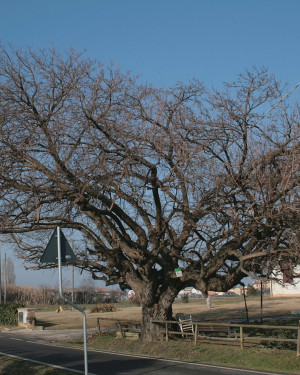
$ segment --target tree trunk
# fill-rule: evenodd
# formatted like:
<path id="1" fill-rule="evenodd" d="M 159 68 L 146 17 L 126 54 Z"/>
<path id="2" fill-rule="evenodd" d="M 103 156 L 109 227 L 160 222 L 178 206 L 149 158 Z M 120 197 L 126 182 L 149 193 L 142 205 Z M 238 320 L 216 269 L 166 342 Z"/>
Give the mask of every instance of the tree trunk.
<path id="1" fill-rule="evenodd" d="M 151 305 L 142 303 L 142 339 L 148 341 L 159 340 L 163 338 L 163 334 L 165 331 L 165 325 L 163 324 L 152 323 L 152 320 L 159 320 L 163 321 L 168 320 L 172 320 L 172 305 L 174 301 L 175 297 L 169 295 L 165 295 L 160 297 L 160 299 L 158 303 Z"/>

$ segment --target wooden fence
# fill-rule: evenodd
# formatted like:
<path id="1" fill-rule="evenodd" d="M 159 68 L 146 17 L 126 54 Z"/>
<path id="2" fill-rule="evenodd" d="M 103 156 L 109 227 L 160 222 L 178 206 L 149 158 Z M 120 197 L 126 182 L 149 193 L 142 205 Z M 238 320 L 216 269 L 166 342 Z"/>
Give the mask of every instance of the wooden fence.
<path id="1" fill-rule="evenodd" d="M 277 342 L 292 343 L 296 344 L 297 350 L 297 356 L 300 356 L 300 327 L 292 326 L 280 326 L 262 325 L 242 324 L 207 322 L 191 321 L 193 328 L 191 332 L 181 332 L 173 327 L 179 327 L 179 321 L 170 321 L 152 320 L 152 324 L 158 324 L 164 326 L 165 340 L 169 341 L 170 337 L 176 335 L 183 337 L 190 337 L 193 339 L 195 346 L 200 341 L 216 341 L 239 342 L 241 349 L 244 349 L 244 343 L 263 342 Z M 141 321 L 124 320 L 105 318 L 98 318 L 97 323 L 98 329 L 100 333 L 100 321 L 113 321 L 120 333 L 121 337 L 125 337 L 127 332 L 139 334 L 141 331 Z M 266 335 L 267 331 L 272 331 L 274 330 L 281 332 L 285 331 L 296 332 L 296 338 L 288 338 L 269 336 Z"/>

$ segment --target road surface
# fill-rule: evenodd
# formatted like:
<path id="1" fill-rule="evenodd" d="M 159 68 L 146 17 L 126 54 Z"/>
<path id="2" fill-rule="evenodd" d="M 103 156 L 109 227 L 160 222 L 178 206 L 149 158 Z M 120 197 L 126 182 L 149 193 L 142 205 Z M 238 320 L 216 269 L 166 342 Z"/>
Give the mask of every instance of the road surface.
<path id="1" fill-rule="evenodd" d="M 89 374 L 102 375 L 178 375 L 250 375 L 271 374 L 266 372 L 239 370 L 222 367 L 188 363 L 169 360 L 162 360 L 137 356 L 116 354 L 92 350 L 88 350 L 88 366 Z M 50 343 L 41 340 L 27 339 L 22 336 L 10 333 L 0 333 L 0 354 L 10 355 L 19 358 L 27 359 L 49 365 L 59 366 L 66 369 L 75 370 L 84 374 L 84 370 L 83 349 L 65 347 L 58 344 Z"/>

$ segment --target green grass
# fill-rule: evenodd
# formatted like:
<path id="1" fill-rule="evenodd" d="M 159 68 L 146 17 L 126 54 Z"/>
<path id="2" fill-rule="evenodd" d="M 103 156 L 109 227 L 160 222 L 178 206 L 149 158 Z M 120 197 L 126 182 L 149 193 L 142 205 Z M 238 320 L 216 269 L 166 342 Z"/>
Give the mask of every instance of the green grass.
<path id="1" fill-rule="evenodd" d="M 103 335 L 92 338 L 89 342 L 88 347 L 91 348 L 104 350 L 123 353 L 137 354 L 160 358 L 165 358 L 185 361 L 227 366 L 231 367 L 270 371 L 291 374 L 300 374 L 300 358 L 296 357 L 296 350 L 287 350 L 269 349 L 259 345 L 247 347 L 242 351 L 239 346 L 230 345 L 226 344 L 224 345 L 212 343 L 199 343 L 196 347 L 191 340 L 185 339 L 184 344 L 181 339 L 164 342 L 153 343 L 120 339 L 108 335 Z"/>
<path id="2" fill-rule="evenodd" d="M 75 372 L 58 369 L 48 366 L 38 364 L 28 361 L 21 360 L 9 357 L 4 356 L 0 356 L 0 374 L 3 375 L 62 375 L 71 375 Z"/>

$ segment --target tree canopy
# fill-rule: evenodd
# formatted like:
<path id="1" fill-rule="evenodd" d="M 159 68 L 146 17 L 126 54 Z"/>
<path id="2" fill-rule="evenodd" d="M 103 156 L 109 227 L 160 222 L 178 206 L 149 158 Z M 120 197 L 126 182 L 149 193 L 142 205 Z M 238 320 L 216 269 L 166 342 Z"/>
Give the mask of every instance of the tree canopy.
<path id="1" fill-rule="evenodd" d="M 29 261 L 38 263 L 43 249 L 35 238 L 45 237 L 45 231 L 59 226 L 82 233 L 83 250 L 78 252 L 79 258 L 77 266 L 90 271 L 94 278 L 134 290 L 143 307 L 143 322 L 146 333 L 150 317 L 170 318 L 174 299 L 180 290 L 187 286 L 194 286 L 206 294 L 208 290 L 226 291 L 249 275 L 268 277 L 282 263 L 296 264 L 299 258 L 296 229 L 299 223 L 299 107 L 287 101 L 279 101 L 285 88 L 264 68 L 254 68 L 239 75 L 235 82 L 225 84 L 221 90 L 209 89 L 196 79 L 168 89 L 157 88 L 141 83 L 139 79 L 112 66 L 104 66 L 73 51 L 61 55 L 54 50 L 34 51 L 17 51 L 2 47 L 0 53 L 0 206 L 0 224 L 2 234 L 11 234 L 19 247 L 20 254 Z M 182 277 L 176 277 L 174 270 L 180 266 L 183 271 Z M 267 115 L 262 115 L 278 101 L 278 105 Z"/>

